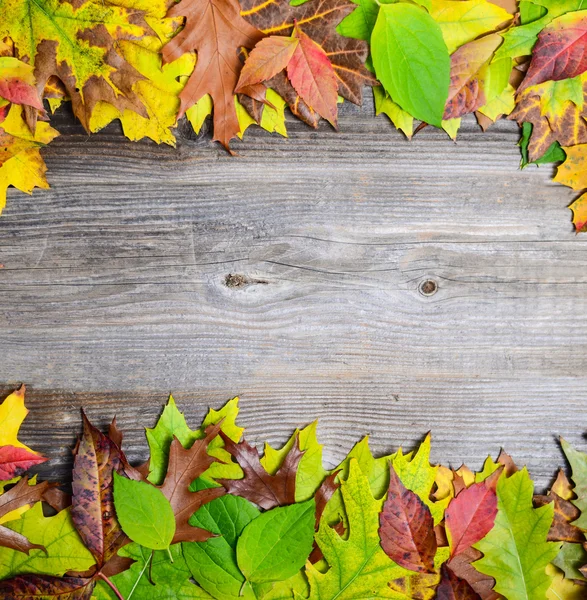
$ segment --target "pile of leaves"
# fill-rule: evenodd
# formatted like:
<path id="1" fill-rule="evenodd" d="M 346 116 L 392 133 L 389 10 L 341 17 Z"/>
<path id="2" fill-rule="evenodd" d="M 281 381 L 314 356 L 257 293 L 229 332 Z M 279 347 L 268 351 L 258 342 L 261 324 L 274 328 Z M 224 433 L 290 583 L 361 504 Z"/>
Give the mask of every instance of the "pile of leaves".
<path id="1" fill-rule="evenodd" d="M 39 150 L 59 134 L 48 124 L 49 114 L 67 100 L 87 132 L 95 132 L 118 118 L 127 137 L 134 141 L 147 136 L 158 143 L 175 144 L 173 128 L 184 114 L 197 133 L 212 114 L 214 138 L 230 151 L 230 142 L 253 124 L 286 137 L 285 107 L 307 124 L 316 128 L 321 117 L 337 128 L 338 104 L 345 100 L 361 105 L 364 86 L 372 86 L 377 115 L 383 113 L 409 138 L 424 125 L 442 128 L 455 140 L 462 117 L 473 112 L 484 130 L 503 115 L 522 124 L 522 164 L 560 163 L 555 180 L 583 194 L 572 204 L 576 231 L 587 231 L 587 129 L 585 101 L 587 90 L 587 6 L 580 0 L 270 0 L 148 0 L 0 0 L 0 211 L 5 204 L 8 185 L 30 193 L 34 187 L 48 187 Z"/>
<path id="2" fill-rule="evenodd" d="M 587 594 L 587 455 L 560 441 L 572 469 L 572 482 L 561 469 L 548 495 L 533 495 L 533 483 L 526 468 L 519 469 L 503 450 L 496 461 L 488 457 L 481 472 L 430 465 L 430 435 L 414 451 L 375 458 L 365 437 L 334 470 L 324 469 L 316 422 L 297 430 L 280 450 L 266 444 L 262 455 L 242 437 L 244 430 L 237 424 L 238 398 L 232 399 L 218 411 L 210 410 L 200 427 L 192 431 L 171 397 L 155 427 L 145 430 L 151 458 L 141 466 L 130 465 L 122 448 L 123 437 L 114 419 L 107 434 L 97 429 L 82 412 L 83 431 L 74 450 L 71 496 L 55 485 L 25 476 L 26 469 L 46 460 L 21 444 L 16 435 L 25 416 L 24 387 L 7 397 L 0 410 L 0 598 L 19 600 L 155 600 L 159 599 L 344 600 L 387 598 L 398 600 L 499 600 L 578 600 Z"/>

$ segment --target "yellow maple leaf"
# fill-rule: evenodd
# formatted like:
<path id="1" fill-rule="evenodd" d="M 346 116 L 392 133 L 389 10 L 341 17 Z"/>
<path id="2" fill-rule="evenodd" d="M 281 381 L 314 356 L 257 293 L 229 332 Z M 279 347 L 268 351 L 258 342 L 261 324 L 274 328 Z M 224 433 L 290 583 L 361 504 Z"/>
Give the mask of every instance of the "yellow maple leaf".
<path id="1" fill-rule="evenodd" d="M 558 168 L 554 181 L 570 187 L 575 190 L 580 190 L 587 189 L 587 144 L 579 144 L 577 145 L 563 148 L 566 154 L 566 159 Z"/>
<path id="2" fill-rule="evenodd" d="M 2 158 L 0 162 L 0 214 L 6 203 L 6 189 L 11 185 L 22 191 L 30 194 L 35 187 L 44 188 L 50 187 L 45 178 L 46 167 L 39 150 L 60 134 L 45 122 L 38 122 L 34 135 L 29 129 L 24 119 L 22 106 L 12 105 L 6 118 L 0 125 L 0 151 Z"/>
<path id="3" fill-rule="evenodd" d="M 585 193 L 572 203 L 569 207 L 573 212 L 573 223 L 575 226 L 577 232 L 587 231 L 587 193 Z"/>
<path id="4" fill-rule="evenodd" d="M 29 411 L 25 408 L 24 400 L 26 387 L 23 384 L 20 388 L 8 396 L 0 406 L 0 446 L 12 446 L 22 448 L 32 453 L 37 454 L 17 439 L 18 433 L 21 426 Z"/>

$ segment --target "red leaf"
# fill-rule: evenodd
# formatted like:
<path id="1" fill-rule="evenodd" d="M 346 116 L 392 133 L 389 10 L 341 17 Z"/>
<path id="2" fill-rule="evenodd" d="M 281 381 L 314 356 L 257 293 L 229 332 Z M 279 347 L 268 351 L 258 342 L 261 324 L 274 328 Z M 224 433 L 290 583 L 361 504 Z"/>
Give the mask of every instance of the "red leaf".
<path id="1" fill-rule="evenodd" d="M 335 72 L 329 59 L 324 50 L 307 35 L 296 26 L 293 35 L 299 39 L 299 43 L 296 47 L 287 67 L 287 73 L 292 85 L 301 98 L 314 110 L 333 125 L 337 127 L 337 112 L 338 84 Z"/>
<path id="2" fill-rule="evenodd" d="M 220 429 L 220 424 L 206 428 L 206 437 L 195 441 L 189 450 L 185 450 L 177 438 L 171 442 L 167 472 L 164 482 L 160 488 L 172 506 L 176 521 L 176 532 L 172 544 L 185 541 L 199 542 L 207 540 L 212 534 L 204 529 L 193 527 L 188 522 L 190 518 L 201 506 L 225 493 L 224 488 L 210 488 L 194 492 L 190 491 L 189 487 L 193 481 L 202 475 L 216 459 L 207 453 L 208 443 L 217 436 Z"/>
<path id="3" fill-rule="evenodd" d="M 380 515 L 380 525 L 379 532 L 382 546 L 387 555 L 394 561 L 405 568 L 419 573 L 434 573 L 434 558 L 437 548 L 433 519 L 429 509 L 414 492 L 405 487 L 390 464 L 390 480 L 387 497 Z"/>
<path id="4" fill-rule="evenodd" d="M 7 480 L 21 475 L 31 467 L 47 461 L 48 459 L 38 454 L 32 452 L 23 448 L 8 445 L 0 447 L 0 480 Z"/>
<path id="5" fill-rule="evenodd" d="M 315 525 L 316 531 L 319 527 L 321 518 L 327 503 L 341 485 L 335 481 L 340 471 L 336 471 L 326 477 L 316 492 L 315 496 L 316 508 L 316 523 Z M 323 552 L 314 540 L 313 548 L 308 560 L 314 564 L 323 558 Z M 340 521 L 334 528 L 341 536 L 345 533 L 344 524 Z"/>
<path id="6" fill-rule="evenodd" d="M 493 527 L 497 511 L 497 497 L 495 489 L 497 478 L 493 477 L 483 482 L 474 484 L 464 489 L 454 498 L 446 509 L 445 518 L 445 524 L 452 556 L 454 557 L 482 539 Z"/>
<path id="7" fill-rule="evenodd" d="M 557 81 L 578 76 L 587 70 L 587 10 L 567 14 L 555 20 L 541 31 L 533 51 L 530 66 L 519 90 L 519 93 L 530 86 L 551 80 Z"/>
<path id="8" fill-rule="evenodd" d="M 270 475 L 261 465 L 257 449 L 249 445 L 244 439 L 237 444 L 220 431 L 220 435 L 224 441 L 226 450 L 234 457 L 244 472 L 244 479 L 224 479 L 218 480 L 226 489 L 229 493 L 243 497 L 267 510 L 276 507 L 295 503 L 295 483 L 297 468 L 303 453 L 299 448 L 299 441 L 297 437 L 293 446 L 285 458 L 282 465 L 274 475 Z"/>
<path id="9" fill-rule="evenodd" d="M 63 578 L 50 576 L 28 575 L 22 575 L 0 582 L 0 597 L 14 600 L 89 600 L 95 585 L 95 580 L 90 578 L 70 577 Z"/>
<path id="10" fill-rule="evenodd" d="M 24 506 L 29 506 L 41 500 L 43 496 L 53 485 L 46 482 L 32 486 L 28 484 L 28 478 L 24 477 L 15 486 L 8 491 L 0 495 L 0 517 Z M 44 547 L 39 545 L 30 543 L 26 537 L 6 527 L 0 525 L 0 546 L 4 546 L 28 554 L 31 549 L 44 549 Z"/>
<path id="11" fill-rule="evenodd" d="M 459 578 L 444 564 L 441 570 L 441 581 L 437 588 L 436 600 L 481 600 L 481 598 L 469 584 L 467 581 Z"/>
<path id="12" fill-rule="evenodd" d="M 122 466 L 120 451 L 114 442 L 94 427 L 82 411 L 84 428 L 82 437 L 75 451 L 72 488 L 73 492 L 71 516 L 76 528 L 85 544 L 95 557 L 100 569 L 128 540 L 116 519 L 113 498 L 113 470 L 119 470 Z"/>
<path id="13" fill-rule="evenodd" d="M 266 81 L 274 76 L 286 68 L 295 50 L 299 44 L 299 39 L 294 37 L 270 36 L 260 41 L 251 52 L 247 58 L 240 75 L 235 92 L 243 92 L 244 88 Z"/>

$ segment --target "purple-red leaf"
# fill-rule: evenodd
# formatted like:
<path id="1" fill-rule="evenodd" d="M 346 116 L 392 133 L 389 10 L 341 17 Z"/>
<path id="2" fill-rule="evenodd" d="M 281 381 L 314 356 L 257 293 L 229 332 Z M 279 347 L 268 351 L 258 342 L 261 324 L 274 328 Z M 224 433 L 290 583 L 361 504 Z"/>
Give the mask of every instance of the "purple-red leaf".
<path id="1" fill-rule="evenodd" d="M 436 600 L 481 600 L 481 598 L 469 584 L 467 581 L 459 578 L 444 564 L 441 570 L 441 581 L 437 588 Z"/>
<path id="2" fill-rule="evenodd" d="M 393 561 L 407 569 L 421 573 L 434 573 L 434 559 L 437 548 L 433 519 L 429 509 L 414 492 L 405 487 L 390 464 L 390 480 L 387 497 L 380 515 L 380 526 L 379 531 L 382 547 L 386 553 Z"/>
<path id="3" fill-rule="evenodd" d="M 295 503 L 295 482 L 298 465 L 303 453 L 299 447 L 299 441 L 297 435 L 293 446 L 286 456 L 281 466 L 274 475 L 270 475 L 261 465 L 257 449 L 249 445 L 244 439 L 237 444 L 220 430 L 220 434 L 225 444 L 225 448 L 236 460 L 244 472 L 244 477 L 240 479 L 219 479 L 218 483 L 224 486 L 229 493 L 243 497 L 256 504 L 266 510 L 276 507 Z"/>
<path id="4" fill-rule="evenodd" d="M 0 480 L 8 480 L 21 475 L 33 466 L 46 462 L 48 459 L 40 455 L 23 448 L 8 445 L 0 447 Z"/>
<path id="5" fill-rule="evenodd" d="M 496 486 L 498 477 L 493 476 L 483 482 L 474 484 L 464 489 L 454 498 L 446 509 L 445 518 L 445 524 L 451 552 L 451 556 L 455 556 L 462 552 L 485 537 L 493 527 L 497 511 L 497 503 Z"/>
<path id="6" fill-rule="evenodd" d="M 527 87 L 551 80 L 557 81 L 578 76 L 587 70 L 587 10 L 583 10 L 566 14 L 554 20 L 542 30 L 534 47 L 530 66 L 518 92 L 522 92 Z"/>
<path id="7" fill-rule="evenodd" d="M 0 597 L 13 600 L 90 600 L 95 584 L 95 580 L 91 578 L 69 577 L 62 578 L 58 577 L 38 575 L 22 575 L 0 582 Z"/>

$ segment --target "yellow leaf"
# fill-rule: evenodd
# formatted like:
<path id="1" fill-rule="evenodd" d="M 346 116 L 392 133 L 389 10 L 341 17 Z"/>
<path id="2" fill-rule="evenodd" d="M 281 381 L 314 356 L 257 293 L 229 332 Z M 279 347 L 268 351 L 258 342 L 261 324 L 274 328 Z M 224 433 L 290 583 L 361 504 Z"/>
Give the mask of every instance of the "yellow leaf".
<path id="1" fill-rule="evenodd" d="M 25 386 L 23 385 L 16 391 L 8 396 L 0 406 L 0 446 L 4 446 L 9 445 L 25 449 L 33 453 L 37 454 L 25 445 L 18 441 L 17 436 L 21 425 L 29 411 L 25 407 L 24 401 L 25 391 Z"/>
<path id="2" fill-rule="evenodd" d="M 566 154 L 566 159 L 558 168 L 554 181 L 570 187 L 575 190 L 582 190 L 587 188 L 587 144 L 581 144 L 568 147 L 562 147 Z"/>
<path id="3" fill-rule="evenodd" d="M 451 55 L 460 46 L 475 39 L 481 35 L 495 30 L 501 25 L 506 23 L 512 19 L 512 15 L 502 8 L 485 0 L 431 0 L 430 14 L 438 23 L 441 28 L 444 40 Z"/>
<path id="4" fill-rule="evenodd" d="M 31 133 L 23 117 L 23 107 L 18 105 L 12 105 L 6 118 L 0 125 L 0 151 L 5 160 L 0 160 L 0 214 L 6 203 L 6 189 L 11 185 L 26 193 L 31 193 L 34 187 L 45 188 L 49 187 L 45 177 L 46 167 L 39 150 L 58 135 L 57 131 L 44 122 L 38 122 L 34 135 Z"/>
<path id="5" fill-rule="evenodd" d="M 583 600 L 585 597 L 585 586 L 577 584 L 571 580 L 565 578 L 562 572 L 550 563 L 546 568 L 546 573 L 548 576 L 553 578 L 550 586 L 546 593 L 546 598 L 549 600 Z"/>
<path id="6" fill-rule="evenodd" d="M 587 231 L 587 193 L 585 193 L 572 203 L 569 207 L 573 212 L 574 216 L 573 221 L 577 232 Z"/>

